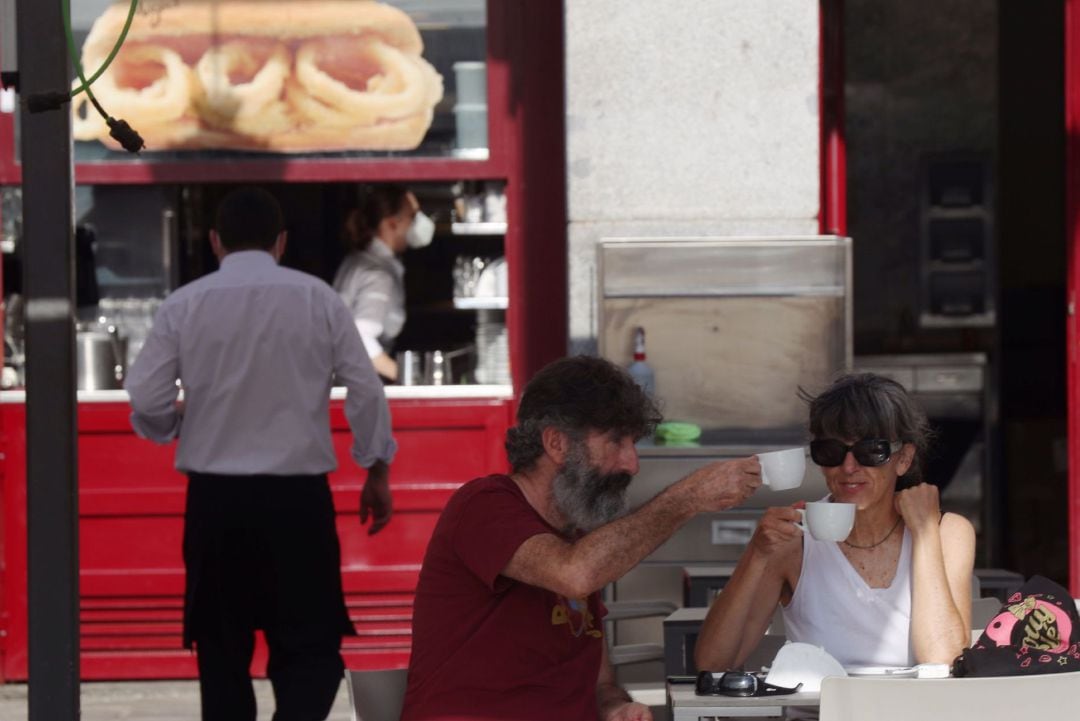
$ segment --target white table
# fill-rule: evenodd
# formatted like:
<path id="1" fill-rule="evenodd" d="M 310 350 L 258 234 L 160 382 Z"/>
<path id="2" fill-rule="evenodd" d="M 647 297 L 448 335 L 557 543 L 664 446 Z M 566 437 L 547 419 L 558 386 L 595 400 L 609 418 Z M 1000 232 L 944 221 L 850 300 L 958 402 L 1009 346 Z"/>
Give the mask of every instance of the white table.
<path id="1" fill-rule="evenodd" d="M 801 692 L 790 694 L 760 697 L 699 696 L 695 692 L 695 685 L 691 683 L 681 684 L 668 683 L 667 688 L 673 721 L 698 721 L 703 718 L 716 717 L 724 718 L 739 717 L 783 717 L 785 706 L 818 707 L 821 695 L 817 692 Z"/>

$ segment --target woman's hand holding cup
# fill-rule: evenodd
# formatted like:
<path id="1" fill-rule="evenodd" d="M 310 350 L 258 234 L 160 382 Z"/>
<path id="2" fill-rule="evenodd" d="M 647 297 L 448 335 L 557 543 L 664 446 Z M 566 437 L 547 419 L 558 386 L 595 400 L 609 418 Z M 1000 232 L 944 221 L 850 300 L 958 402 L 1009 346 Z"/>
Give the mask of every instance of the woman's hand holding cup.
<path id="1" fill-rule="evenodd" d="M 852 503 L 841 503 L 825 501 L 807 503 L 805 509 L 798 509 L 804 523 L 797 523 L 798 528 L 808 533 L 818 540 L 839 542 L 845 540 L 850 534 L 854 525 L 856 506 Z"/>
<path id="2" fill-rule="evenodd" d="M 798 529 L 798 522 L 802 518 L 799 503 L 794 506 L 768 507 L 759 521 L 749 545 L 758 554 L 767 557 L 788 546 L 801 535 Z"/>

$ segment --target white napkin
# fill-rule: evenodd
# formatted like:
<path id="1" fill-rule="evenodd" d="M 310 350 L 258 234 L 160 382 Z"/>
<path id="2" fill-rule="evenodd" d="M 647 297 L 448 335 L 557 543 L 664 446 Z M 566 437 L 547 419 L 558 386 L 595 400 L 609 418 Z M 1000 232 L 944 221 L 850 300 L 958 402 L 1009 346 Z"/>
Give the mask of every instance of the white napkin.
<path id="1" fill-rule="evenodd" d="M 770 667 L 766 682 L 778 686 L 791 688 L 801 683 L 800 691 L 819 693 L 822 679 L 829 676 L 848 676 L 841 664 L 821 647 L 806 643 L 790 642 L 780 648 Z"/>

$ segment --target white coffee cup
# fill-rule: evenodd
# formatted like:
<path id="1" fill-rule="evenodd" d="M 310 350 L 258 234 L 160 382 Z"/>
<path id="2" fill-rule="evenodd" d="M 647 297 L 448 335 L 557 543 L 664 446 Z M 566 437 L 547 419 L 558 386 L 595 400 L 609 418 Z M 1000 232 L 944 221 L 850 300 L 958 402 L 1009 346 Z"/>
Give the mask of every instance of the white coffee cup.
<path id="1" fill-rule="evenodd" d="M 807 503 L 805 509 L 798 509 L 803 518 L 803 523 L 796 525 L 805 532 L 809 532 L 816 540 L 840 542 L 847 538 L 853 528 L 856 508 L 855 504 L 822 501 Z"/>
<path id="2" fill-rule="evenodd" d="M 780 491 L 799 487 L 803 481 L 806 465 L 806 452 L 804 447 L 799 447 L 757 454 L 761 467 L 763 485 L 769 486 L 773 491 Z"/>

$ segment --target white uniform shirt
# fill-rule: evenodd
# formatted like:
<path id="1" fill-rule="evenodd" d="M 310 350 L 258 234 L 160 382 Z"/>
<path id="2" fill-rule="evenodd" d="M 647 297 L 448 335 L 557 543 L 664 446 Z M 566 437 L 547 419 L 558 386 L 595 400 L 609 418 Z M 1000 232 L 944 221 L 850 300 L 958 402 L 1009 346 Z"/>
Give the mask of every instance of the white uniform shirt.
<path id="1" fill-rule="evenodd" d="M 352 252 L 344 259 L 335 276 L 333 285 L 350 311 L 368 354 L 372 359 L 381 353 L 389 353 L 392 343 L 400 333 L 406 318 L 405 306 L 404 267 L 387 245 L 375 237 L 364 250 Z"/>
<path id="2" fill-rule="evenodd" d="M 788 606 L 782 609 L 786 635 L 789 640 L 814 644 L 823 648 L 845 666 L 910 666 L 915 662 L 910 639 L 912 542 L 910 534 L 905 527 L 898 565 L 889 588 L 871 588 L 841 551 L 837 543 L 817 540 L 808 534 L 803 534 L 803 563 L 796 589 Z"/>
<path id="3" fill-rule="evenodd" d="M 125 382 L 133 410 L 131 422 L 138 435 L 163 444 L 179 436 L 175 464 L 180 471 L 225 474 L 307 475 L 327 472 L 337 467 L 328 420 L 329 393 L 334 382 L 347 388 L 345 413 L 354 437 L 352 456 L 361 467 L 369 467 L 378 460 L 391 461 L 396 450 L 385 392 L 362 345 L 346 306 L 327 284 L 311 275 L 278 266 L 269 252 L 240 250 L 223 257 L 220 269 L 175 291 L 161 304 L 151 331 Z M 174 405 L 178 395 L 177 378 L 183 384 L 185 409 L 182 418 Z"/>

